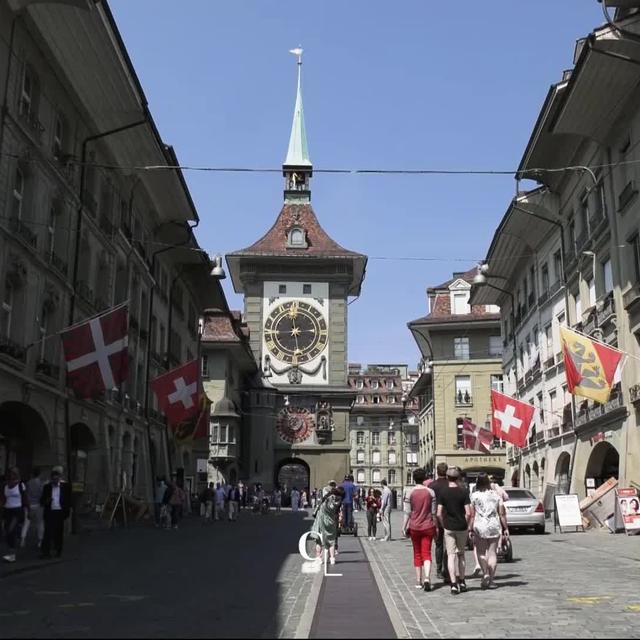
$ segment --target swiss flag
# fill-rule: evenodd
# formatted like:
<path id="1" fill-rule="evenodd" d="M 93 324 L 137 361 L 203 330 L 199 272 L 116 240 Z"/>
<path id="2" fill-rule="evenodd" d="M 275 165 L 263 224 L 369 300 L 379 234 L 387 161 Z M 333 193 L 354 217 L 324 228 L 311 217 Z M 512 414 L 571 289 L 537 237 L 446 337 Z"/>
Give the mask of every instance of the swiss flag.
<path id="1" fill-rule="evenodd" d="M 175 425 L 179 423 L 189 421 L 197 418 L 200 412 L 200 360 L 193 360 L 158 377 L 151 381 L 151 388 L 157 397 L 160 408 L 167 417 L 169 424 Z"/>
<path id="2" fill-rule="evenodd" d="M 487 429 L 479 428 L 467 418 L 463 418 L 462 440 L 463 448 L 479 451 L 483 453 L 489 453 L 490 449 L 489 448 L 493 440 L 493 433 Z"/>
<path id="3" fill-rule="evenodd" d="M 526 445 L 529 430 L 533 417 L 535 409 L 531 404 L 520 401 L 492 389 L 491 395 L 492 411 L 492 431 L 495 436 L 519 447 Z"/>
<path id="4" fill-rule="evenodd" d="M 105 390 L 117 387 L 128 378 L 128 306 L 120 306 L 104 314 L 68 328 L 61 333 L 67 370 L 67 385 L 74 390 L 76 396 L 80 398 L 94 398 L 100 396 Z"/>

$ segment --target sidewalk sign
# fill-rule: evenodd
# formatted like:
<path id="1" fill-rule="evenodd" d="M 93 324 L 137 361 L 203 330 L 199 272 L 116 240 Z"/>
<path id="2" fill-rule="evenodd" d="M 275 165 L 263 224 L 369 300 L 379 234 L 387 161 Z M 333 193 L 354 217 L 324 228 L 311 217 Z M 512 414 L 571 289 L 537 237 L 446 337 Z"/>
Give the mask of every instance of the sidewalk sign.
<path id="1" fill-rule="evenodd" d="M 640 534 L 640 498 L 638 495 L 638 490 L 634 488 L 619 488 L 616 492 L 616 513 L 620 515 L 625 532 L 629 535 L 635 535 Z"/>
<path id="2" fill-rule="evenodd" d="M 562 534 L 563 528 L 572 527 L 577 531 L 578 527 L 584 532 L 584 527 L 577 494 L 556 494 L 554 497 L 555 508 L 554 527 L 554 532 L 558 527 Z"/>

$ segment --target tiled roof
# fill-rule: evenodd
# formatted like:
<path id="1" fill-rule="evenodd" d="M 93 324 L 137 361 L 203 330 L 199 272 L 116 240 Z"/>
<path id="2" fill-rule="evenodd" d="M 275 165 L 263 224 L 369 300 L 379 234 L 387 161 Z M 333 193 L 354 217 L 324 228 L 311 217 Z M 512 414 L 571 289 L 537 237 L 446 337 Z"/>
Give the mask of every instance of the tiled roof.
<path id="1" fill-rule="evenodd" d="M 343 257 L 364 258 L 363 255 L 343 248 L 328 235 L 321 226 L 310 204 L 285 204 L 273 225 L 265 235 L 252 245 L 244 249 L 234 252 L 229 255 L 273 255 L 331 257 Z M 287 232 L 294 226 L 299 226 L 306 232 L 307 248 L 287 248 Z"/>
<path id="2" fill-rule="evenodd" d="M 239 343 L 247 341 L 249 336 L 249 330 L 246 324 L 241 321 L 241 315 L 239 311 L 232 311 L 228 313 L 220 309 L 208 309 L 204 311 L 204 321 L 202 337 L 202 342 L 213 343 Z"/>
<path id="3" fill-rule="evenodd" d="M 473 278 L 478 274 L 478 269 L 475 265 L 474 267 L 465 272 L 454 272 L 453 277 L 447 281 L 439 285 L 428 289 L 430 292 L 448 288 L 452 283 L 460 279 L 464 280 L 470 284 L 474 283 L 473 282 Z"/>
<path id="4" fill-rule="evenodd" d="M 478 321 L 500 321 L 500 313 L 490 313 L 483 310 L 482 306 L 478 307 L 472 307 L 472 312 L 468 314 L 457 314 L 445 313 L 441 314 L 433 312 L 425 316 L 412 321 L 408 324 L 436 324 L 449 322 L 454 323 L 458 323 Z"/>

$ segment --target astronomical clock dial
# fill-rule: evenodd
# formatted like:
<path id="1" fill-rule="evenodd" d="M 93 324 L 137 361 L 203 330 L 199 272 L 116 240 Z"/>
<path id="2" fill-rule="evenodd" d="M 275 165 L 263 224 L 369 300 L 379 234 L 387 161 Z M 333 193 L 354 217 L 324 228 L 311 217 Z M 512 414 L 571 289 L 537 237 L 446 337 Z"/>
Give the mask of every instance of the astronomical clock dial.
<path id="1" fill-rule="evenodd" d="M 328 338 L 328 333 L 326 321 L 322 313 L 313 306 L 303 301 L 294 300 L 280 304 L 270 313 L 265 323 L 264 332 L 265 344 L 271 355 L 278 360 L 292 365 L 296 365 L 308 362 L 319 356 L 326 349 Z"/>
<path id="2" fill-rule="evenodd" d="M 297 407 L 286 407 L 279 412 L 276 425 L 278 433 L 282 439 L 291 444 L 301 443 L 310 437 L 315 427 L 314 417 L 308 409 Z"/>

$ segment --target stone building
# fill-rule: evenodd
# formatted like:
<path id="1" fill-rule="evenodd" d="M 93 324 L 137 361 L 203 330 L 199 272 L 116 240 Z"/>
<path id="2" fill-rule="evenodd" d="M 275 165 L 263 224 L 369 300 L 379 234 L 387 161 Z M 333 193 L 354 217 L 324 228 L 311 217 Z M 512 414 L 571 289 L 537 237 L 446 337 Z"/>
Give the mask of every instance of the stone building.
<path id="1" fill-rule="evenodd" d="M 510 463 L 516 477 L 526 486 L 544 492 L 549 505 L 555 492 L 573 491 L 582 496 L 613 475 L 624 485 L 640 484 L 640 438 L 638 434 L 640 304 L 640 260 L 637 145 L 640 131 L 638 44 L 640 25 L 638 8 L 617 9 L 614 20 L 577 41 L 573 69 L 564 72 L 558 82 L 551 86 L 520 164 L 518 178 L 535 180 L 540 186 L 532 191 L 522 192 L 512 201 L 494 237 L 482 271 L 489 285 L 498 284 L 507 294 L 485 285 L 474 290 L 473 302 L 501 304 L 503 329 L 515 337 L 519 375 L 515 376 L 513 350 L 505 352 L 506 390 L 538 405 L 540 416 L 533 441 L 524 449 L 510 451 Z M 609 402 L 602 404 L 567 395 L 557 326 L 566 324 L 600 341 L 622 349 L 629 357 L 617 374 Z M 560 171 L 536 171 L 541 167 Z"/>
<path id="2" fill-rule="evenodd" d="M 454 273 L 453 278 L 440 285 L 427 289 L 429 314 L 407 324 L 422 354 L 420 374 L 409 395 L 418 402 L 419 442 L 419 464 L 432 472 L 440 461 L 460 467 L 471 478 L 481 470 L 504 478 L 506 468 L 505 450 L 501 441 L 494 439 L 489 455 L 463 448 L 462 432 L 464 419 L 468 417 L 475 425 L 490 428 L 491 402 L 491 389 L 502 390 L 502 362 L 503 342 L 501 337 L 498 309 L 492 305 L 469 303 L 472 279 L 477 272 L 475 268 L 466 272 Z"/>
<path id="3" fill-rule="evenodd" d="M 276 482 L 289 489 L 293 486 L 320 487 L 333 478 L 343 476 L 349 470 L 349 412 L 355 395 L 347 383 L 347 303 L 349 296 L 359 296 L 366 264 L 366 256 L 340 247 L 322 228 L 311 205 L 312 164 L 308 153 L 300 81 L 301 61 L 298 65 L 298 87 L 288 150 L 283 169 L 285 182 L 284 205 L 273 225 L 262 238 L 247 248 L 227 255 L 227 262 L 235 290 L 245 296 L 244 316 L 250 331 L 250 345 L 264 375 L 263 386 L 250 389 L 248 398 L 250 479 L 271 487 Z"/>
<path id="4" fill-rule="evenodd" d="M 350 418 L 351 470 L 357 484 L 367 487 L 379 485 L 382 479 L 386 479 L 391 490 L 401 492 L 403 484 L 412 485 L 412 472 L 418 465 L 418 429 L 415 400 L 410 402 L 402 384 L 410 378 L 407 365 L 382 364 L 368 365 L 364 369 L 358 364 L 349 364 L 349 386 L 357 394 Z"/>
<path id="5" fill-rule="evenodd" d="M 127 491 L 144 499 L 151 497 L 152 474 L 168 474 L 189 463 L 184 475 L 196 473 L 188 447 L 176 447 L 148 390 L 148 381 L 170 366 L 197 357 L 198 315 L 205 306 L 224 304 L 220 285 L 209 276 L 211 265 L 192 234 L 199 219 L 180 171 L 144 172 L 130 169 L 140 165 L 177 165 L 175 152 L 162 141 L 148 108 L 147 101 L 106 2 L 32 3 L 0 0 L 0 14 L 0 318 L 0 473 L 16 463 L 26 475 L 35 464 L 46 469 L 62 463 L 74 482 L 79 508 L 90 509 L 125 482 Z M 130 376 L 126 384 L 95 401 L 79 401 L 66 389 L 60 339 L 55 334 L 65 327 L 128 300 L 130 313 Z"/>

